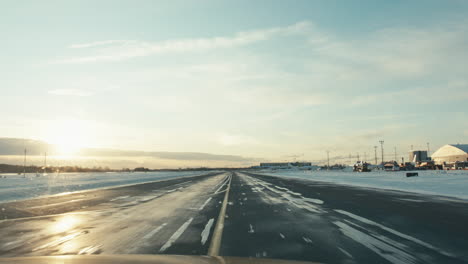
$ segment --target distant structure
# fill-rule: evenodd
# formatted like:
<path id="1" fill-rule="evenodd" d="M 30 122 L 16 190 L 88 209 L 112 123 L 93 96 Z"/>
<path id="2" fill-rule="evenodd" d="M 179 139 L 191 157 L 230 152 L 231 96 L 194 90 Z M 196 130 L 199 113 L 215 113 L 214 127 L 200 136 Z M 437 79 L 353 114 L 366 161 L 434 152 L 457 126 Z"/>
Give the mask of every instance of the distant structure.
<path id="1" fill-rule="evenodd" d="M 283 169 L 294 167 L 305 167 L 309 168 L 312 167 L 312 163 L 310 162 L 273 162 L 271 163 L 260 163 L 260 168 L 285 168 Z"/>
<path id="2" fill-rule="evenodd" d="M 150 171 L 150 169 L 143 167 L 138 167 L 133 170 L 136 172 L 145 172 Z"/>
<path id="3" fill-rule="evenodd" d="M 413 150 L 409 152 L 409 161 L 411 162 L 415 162 L 428 161 L 428 152 L 424 150 Z"/>
<path id="4" fill-rule="evenodd" d="M 375 165 L 377 165 L 378 161 L 377 160 L 377 146 L 374 146 L 375 161 Z"/>
<path id="5" fill-rule="evenodd" d="M 433 161 L 437 164 L 449 163 L 460 162 L 467 162 L 468 160 L 468 144 L 448 144 L 443 146 L 436 151 L 431 155 Z"/>
<path id="6" fill-rule="evenodd" d="M 384 140 L 380 140 L 379 142 L 381 146 L 381 156 L 382 164 L 384 164 L 384 150 L 383 148 Z"/>

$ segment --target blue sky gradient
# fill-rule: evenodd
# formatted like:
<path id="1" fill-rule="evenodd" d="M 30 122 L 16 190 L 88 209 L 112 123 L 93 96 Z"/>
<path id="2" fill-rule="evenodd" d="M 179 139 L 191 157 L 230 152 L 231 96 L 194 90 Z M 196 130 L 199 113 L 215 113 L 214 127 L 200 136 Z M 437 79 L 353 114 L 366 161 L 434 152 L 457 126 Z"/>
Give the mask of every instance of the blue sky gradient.
<path id="1" fill-rule="evenodd" d="M 467 143 L 468 58 L 468 1 L 273 1 L 1 1 L 0 30 L 3 39 L 0 44 L 2 97 L 0 116 L 0 137 L 31 138 L 58 144 L 75 140 L 77 147 L 96 147 L 150 151 L 191 151 L 245 156 L 277 160 L 289 159 L 291 155 L 302 155 L 303 159 L 320 160 L 329 149 L 335 156 L 363 153 L 373 154 L 373 147 L 383 138 L 390 156 L 395 146 L 400 156 L 405 156 L 410 147 L 425 149 L 428 141 L 434 149 L 446 143 Z"/>

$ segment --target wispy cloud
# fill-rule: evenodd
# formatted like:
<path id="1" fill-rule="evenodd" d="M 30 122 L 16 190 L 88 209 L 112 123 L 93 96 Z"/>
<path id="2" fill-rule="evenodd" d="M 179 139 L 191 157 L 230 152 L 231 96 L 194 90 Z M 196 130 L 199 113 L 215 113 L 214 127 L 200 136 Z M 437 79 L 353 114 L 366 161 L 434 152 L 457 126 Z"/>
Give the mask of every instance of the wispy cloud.
<path id="1" fill-rule="evenodd" d="M 105 40 L 103 41 L 98 41 L 87 43 L 77 44 L 73 44 L 69 46 L 69 48 L 76 49 L 87 48 L 91 48 L 99 46 L 113 45 L 118 44 L 129 44 L 137 42 L 134 40 Z"/>
<path id="2" fill-rule="evenodd" d="M 232 36 L 225 36 L 206 38 L 177 39 L 158 42 L 152 42 L 129 40 L 105 40 L 88 43 L 74 44 L 69 48 L 91 48 L 102 47 L 92 55 L 68 58 L 57 61 L 59 63 L 81 63 L 103 61 L 116 61 L 162 53 L 175 52 L 190 52 L 226 48 L 230 48 L 248 45 L 253 43 L 267 40 L 277 36 L 295 34 L 303 34 L 312 30 L 312 24 L 306 21 L 283 27 L 277 27 L 265 29 L 241 32 L 236 33 Z"/>
<path id="3" fill-rule="evenodd" d="M 445 81 L 428 85 L 411 87 L 404 90 L 375 93 L 364 95 L 359 95 L 351 99 L 351 106 L 362 106 L 372 104 L 379 104 L 384 99 L 391 98 L 393 104 L 412 104 L 416 103 L 427 104 L 437 103 L 451 101 L 460 101 L 468 99 L 468 83 L 463 80 L 455 80 L 453 81 Z M 423 95 L 438 95 L 436 96 L 421 96 Z M 439 91 L 445 91 L 442 93 Z"/>
<path id="4" fill-rule="evenodd" d="M 331 70 L 336 77 L 346 77 L 345 80 L 352 81 L 359 79 L 374 80 L 382 77 L 408 79 L 436 73 L 441 70 L 447 70 L 447 68 L 457 68 L 463 64 L 468 54 L 464 48 L 466 45 L 468 28 L 465 20 L 458 23 L 448 23 L 439 27 L 413 28 L 400 27 L 383 29 L 363 35 L 359 35 L 354 38 L 345 38 L 329 33 L 323 33 L 324 37 L 319 41 L 312 37 L 309 41 L 319 57 L 316 61 Z"/>
<path id="5" fill-rule="evenodd" d="M 93 92 L 85 90 L 72 88 L 68 88 L 70 89 L 57 89 L 48 91 L 48 94 L 56 95 L 69 96 L 89 96 L 93 95 Z"/>

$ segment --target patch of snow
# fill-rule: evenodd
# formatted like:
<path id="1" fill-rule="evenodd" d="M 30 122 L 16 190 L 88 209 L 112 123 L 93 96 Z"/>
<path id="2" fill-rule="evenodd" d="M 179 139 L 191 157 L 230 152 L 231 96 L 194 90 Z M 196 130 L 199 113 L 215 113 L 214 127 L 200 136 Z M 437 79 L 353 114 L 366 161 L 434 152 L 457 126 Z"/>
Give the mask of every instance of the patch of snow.
<path id="1" fill-rule="evenodd" d="M 362 232 L 357 229 L 350 226 L 344 223 L 339 221 L 335 221 L 334 224 L 339 227 L 341 232 L 348 237 L 353 240 L 361 244 L 388 261 L 395 264 L 404 263 L 415 263 L 417 262 L 415 258 L 401 249 L 392 245 L 398 243 L 387 243 L 372 236 Z"/>
<path id="2" fill-rule="evenodd" d="M 299 178 L 308 180 L 349 185 L 355 186 L 385 189 L 421 193 L 454 197 L 464 199 L 468 199 L 468 189 L 465 187 L 468 186 L 468 171 L 418 171 L 419 177 L 406 177 L 406 171 L 393 172 L 377 171 L 362 173 L 339 171 L 281 171 L 273 173 L 261 172 L 264 174 L 274 176 Z"/>
<path id="3" fill-rule="evenodd" d="M 41 196 L 64 194 L 79 191 L 112 187 L 135 184 L 182 177 L 201 175 L 207 173 L 202 171 L 169 171 L 167 172 L 141 172 L 129 173 L 125 172 L 105 173 L 51 173 L 45 176 L 25 178 L 21 175 L 10 174 L 0 180 L 0 202 L 19 200 L 34 198 Z M 123 195 L 114 199 L 113 201 L 128 198 Z"/>

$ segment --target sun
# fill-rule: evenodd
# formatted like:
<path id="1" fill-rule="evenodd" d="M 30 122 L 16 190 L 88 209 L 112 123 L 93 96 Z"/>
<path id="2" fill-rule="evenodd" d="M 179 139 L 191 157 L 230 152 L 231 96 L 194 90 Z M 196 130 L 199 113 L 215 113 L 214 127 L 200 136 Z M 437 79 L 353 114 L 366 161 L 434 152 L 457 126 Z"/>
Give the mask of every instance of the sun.
<path id="1" fill-rule="evenodd" d="M 82 148 L 86 147 L 88 139 L 89 126 L 85 122 L 77 120 L 64 120 L 60 121 L 55 121 L 47 127 L 47 137 L 46 141 L 55 146 L 55 154 L 61 156 L 73 156 L 77 154 Z"/>
<path id="2" fill-rule="evenodd" d="M 70 156 L 74 155 L 79 152 L 79 151 L 82 147 L 82 142 L 77 135 L 74 135 L 68 134 L 66 135 L 57 137 L 55 142 L 54 145 L 56 146 L 56 150 L 59 155 Z"/>

